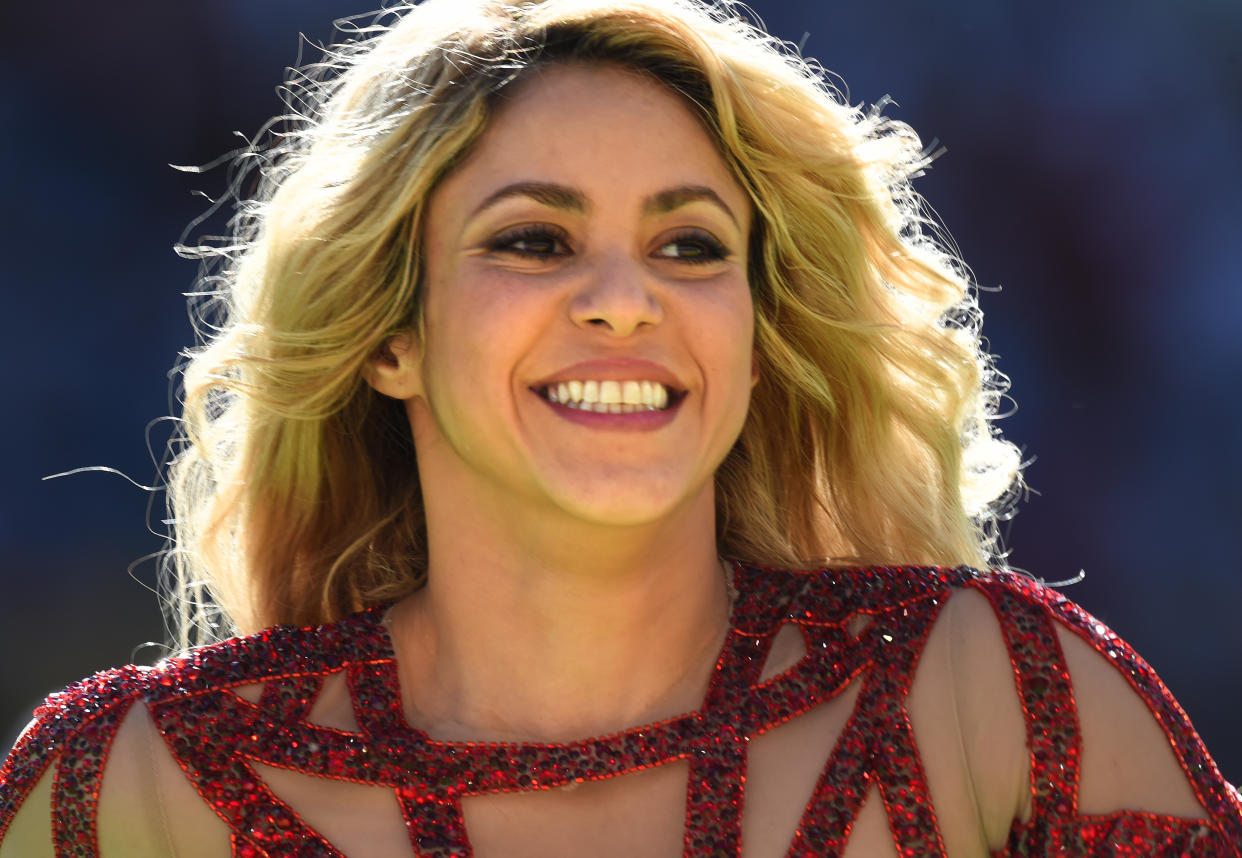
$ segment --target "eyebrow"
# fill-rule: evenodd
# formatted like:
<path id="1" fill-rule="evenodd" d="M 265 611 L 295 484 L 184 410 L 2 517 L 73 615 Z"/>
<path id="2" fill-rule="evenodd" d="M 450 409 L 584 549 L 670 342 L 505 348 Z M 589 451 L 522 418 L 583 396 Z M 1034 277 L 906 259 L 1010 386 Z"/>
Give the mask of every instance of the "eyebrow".
<path id="1" fill-rule="evenodd" d="M 681 186 L 659 192 L 647 198 L 643 205 L 643 214 L 647 215 L 668 213 L 693 202 L 707 202 L 719 207 L 737 226 L 737 219 L 730 208 L 714 190 L 705 186 Z"/>
<path id="2" fill-rule="evenodd" d="M 572 187 L 555 183 L 530 181 L 514 183 L 501 188 L 482 201 L 471 214 L 471 219 L 489 208 L 507 199 L 515 197 L 526 197 L 548 207 L 579 213 L 586 212 L 590 207 L 587 197 L 580 191 Z M 706 186 L 686 185 L 663 190 L 647 197 L 643 202 L 642 211 L 644 216 L 668 213 L 693 202 L 707 202 L 721 209 L 736 225 L 738 220 L 731 209 L 715 191 Z"/>
<path id="3" fill-rule="evenodd" d="M 579 213 L 585 212 L 588 207 L 585 195 L 572 187 L 546 182 L 520 182 L 505 186 L 490 195 L 478 205 L 471 214 L 472 218 L 489 208 L 505 200 L 515 197 L 527 197 L 545 206 Z"/>

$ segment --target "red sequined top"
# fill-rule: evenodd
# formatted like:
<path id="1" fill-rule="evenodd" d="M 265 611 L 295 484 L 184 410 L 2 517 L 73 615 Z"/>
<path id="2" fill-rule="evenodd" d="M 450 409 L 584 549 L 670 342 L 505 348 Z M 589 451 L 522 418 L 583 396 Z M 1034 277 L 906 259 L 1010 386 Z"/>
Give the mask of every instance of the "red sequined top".
<path id="1" fill-rule="evenodd" d="M 839 856 L 868 790 L 878 787 L 899 856 L 943 856 L 944 847 L 905 704 L 917 660 L 937 614 L 957 589 L 974 588 L 987 597 L 1000 622 L 1026 720 L 1031 770 L 1031 815 L 1011 830 L 1004 856 L 1242 856 L 1242 798 L 1221 776 L 1178 704 L 1150 668 L 1113 633 L 1058 593 L 1017 575 L 937 568 L 831 569 L 800 573 L 738 565 L 735 571 L 737 599 L 730 629 L 701 709 L 655 724 L 569 745 L 436 742 L 407 724 L 402 710 L 392 649 L 378 608 L 315 629 L 282 627 L 201 649 L 150 668 L 129 666 L 97 675 L 49 698 L 0 771 L 0 840 L 32 786 L 53 765 L 53 834 L 57 856 L 97 856 L 95 814 L 102 774 L 118 724 L 134 701 L 147 706 L 170 751 L 204 800 L 229 827 L 234 858 L 342 855 L 264 785 L 249 761 L 311 774 L 391 788 L 399 800 L 414 855 L 443 857 L 472 855 L 461 808 L 463 796 L 540 789 L 611 777 L 681 759 L 689 762 L 684 856 L 739 856 L 748 739 L 811 710 L 861 679 L 857 701 L 817 783 L 787 856 Z M 1058 621 L 1111 661 L 1148 705 L 1164 730 L 1207 818 L 1198 821 L 1129 810 L 1094 817 L 1078 813 L 1080 737 L 1069 673 L 1054 629 Z M 309 723 L 307 717 L 327 674 L 345 670 L 359 730 L 352 732 Z M 805 640 L 805 655 L 789 669 L 760 683 L 760 671 L 778 628 L 795 623 Z M 259 703 L 251 704 L 229 689 L 263 682 Z M 862 614 L 872 621 L 855 637 L 846 620 Z"/>

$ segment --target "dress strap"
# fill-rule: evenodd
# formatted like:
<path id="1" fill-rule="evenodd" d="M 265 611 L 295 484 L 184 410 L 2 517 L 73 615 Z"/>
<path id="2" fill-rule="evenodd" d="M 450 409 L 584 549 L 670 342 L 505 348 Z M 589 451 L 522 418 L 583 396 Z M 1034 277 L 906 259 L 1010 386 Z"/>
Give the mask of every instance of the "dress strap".
<path id="1" fill-rule="evenodd" d="M 1017 590 L 993 580 L 979 586 L 996 611 L 1007 646 L 1025 719 L 1030 760 L 1031 809 L 1032 819 L 1051 821 L 1075 819 L 1078 814 L 1078 797 L 1081 760 L 1081 737 L 1076 705 L 1068 670 L 1050 614 L 1043 604 L 1020 596 Z M 1061 825 L 1035 825 L 1028 845 L 1032 854 L 1065 854 Z"/>
<path id="2" fill-rule="evenodd" d="M 272 720 L 286 723 L 299 722 L 307 719 L 317 697 L 323 686 L 323 676 L 319 674 L 302 674 L 271 679 L 264 684 L 259 706 Z"/>

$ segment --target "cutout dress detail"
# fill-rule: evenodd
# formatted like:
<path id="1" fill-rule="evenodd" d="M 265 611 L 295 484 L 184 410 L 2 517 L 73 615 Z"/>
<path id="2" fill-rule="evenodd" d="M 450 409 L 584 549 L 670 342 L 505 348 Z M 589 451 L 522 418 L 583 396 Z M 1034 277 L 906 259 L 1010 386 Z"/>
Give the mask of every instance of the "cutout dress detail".
<path id="1" fill-rule="evenodd" d="M 130 705 L 146 706 L 172 754 L 201 797 L 230 828 L 233 858 L 345 857 L 266 786 L 251 761 L 303 773 L 392 789 L 398 799 L 414 856 L 461 858 L 472 855 L 461 799 L 495 792 L 537 790 L 609 778 L 682 759 L 688 763 L 684 857 L 740 856 L 748 741 L 830 700 L 854 681 L 861 683 L 856 702 L 805 809 L 787 853 L 790 858 L 840 855 L 867 793 L 879 790 L 898 856 L 943 856 L 945 851 L 905 703 L 922 647 L 943 605 L 961 588 L 975 588 L 988 599 L 1000 622 L 1026 721 L 1031 771 L 1031 816 L 1014 824 L 1002 856 L 1189 856 L 1242 858 L 1242 798 L 1222 777 L 1183 712 L 1150 667 L 1108 629 L 1056 591 L 1016 574 L 927 567 L 835 569 L 801 572 L 734 564 L 738 601 L 703 704 L 697 711 L 611 735 L 565 744 L 443 742 L 410 727 L 404 718 L 393 651 L 378 607 L 317 628 L 278 627 L 204 648 L 148 668 L 130 666 L 103 672 L 49 698 L 0 771 L 0 838 L 34 784 L 53 766 L 53 833 L 57 856 L 98 856 L 95 822 L 99 790 L 112 738 Z M 1188 819 L 1135 811 L 1083 816 L 1077 811 L 1081 745 L 1069 675 L 1055 632 L 1058 621 L 1115 664 L 1147 704 L 1171 744 L 1207 819 Z M 312 724 L 307 719 L 326 675 L 344 670 L 359 729 L 349 731 Z M 806 654 L 787 670 L 759 681 L 776 632 L 791 622 L 803 632 Z M 231 689 L 263 682 L 257 704 L 239 697 Z M 872 619 L 854 637 L 848 621 L 862 613 Z"/>

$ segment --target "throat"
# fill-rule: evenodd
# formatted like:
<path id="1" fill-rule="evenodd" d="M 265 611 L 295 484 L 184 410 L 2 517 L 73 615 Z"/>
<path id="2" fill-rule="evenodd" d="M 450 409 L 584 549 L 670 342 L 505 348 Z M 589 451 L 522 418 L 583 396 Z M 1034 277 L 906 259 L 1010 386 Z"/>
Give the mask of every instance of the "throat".
<path id="1" fill-rule="evenodd" d="M 391 614 L 390 628 L 402 686 L 402 704 L 411 725 L 442 741 L 550 742 L 568 743 L 665 720 L 700 708 L 728 632 L 731 609 L 730 586 L 719 570 L 696 606 L 688 598 L 647 601 L 638 608 L 622 594 L 611 600 L 585 599 L 575 606 L 537 601 L 534 606 L 467 618 L 438 606 L 433 593 L 421 591 L 397 606 Z"/>

